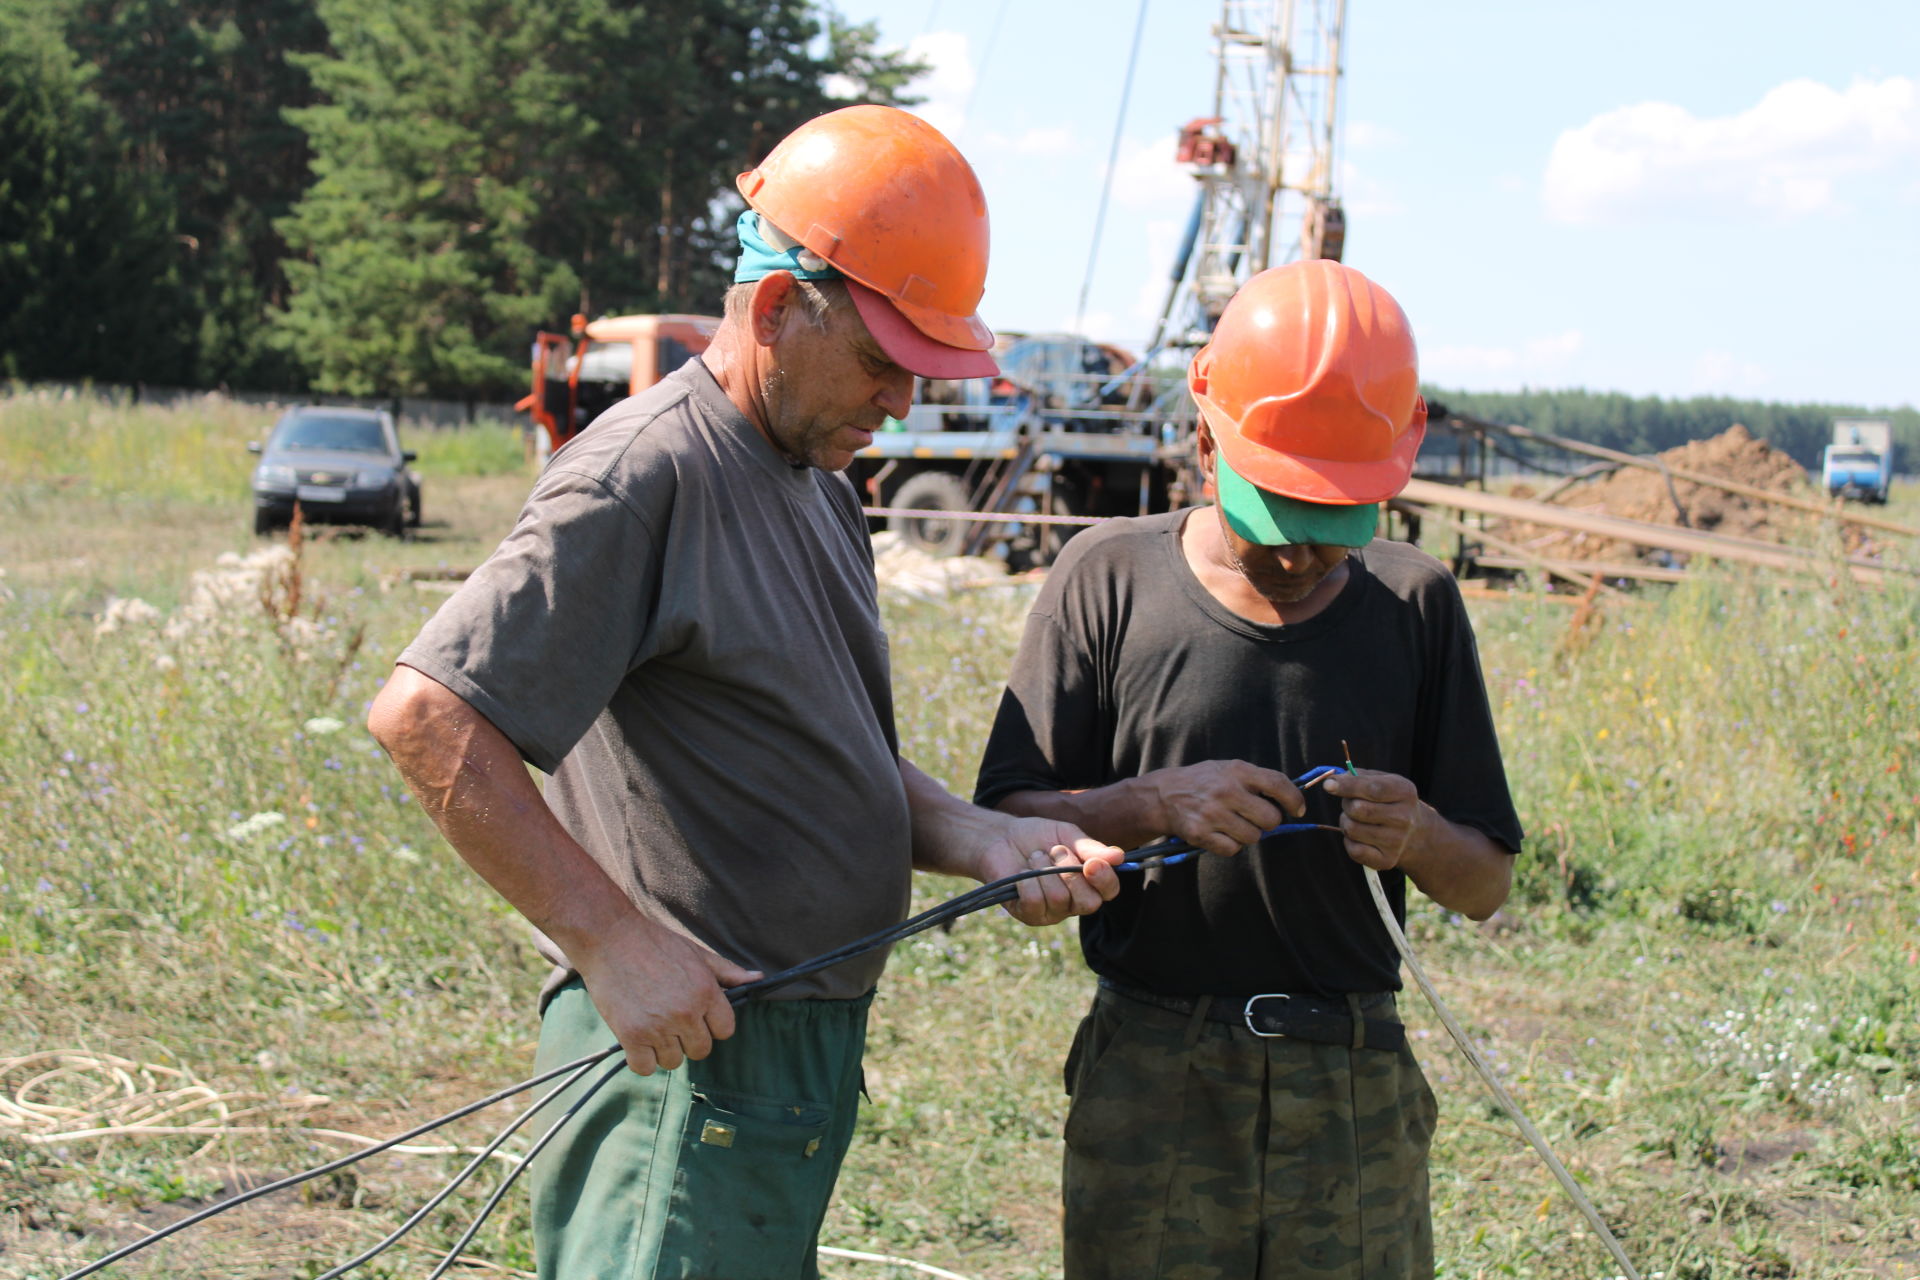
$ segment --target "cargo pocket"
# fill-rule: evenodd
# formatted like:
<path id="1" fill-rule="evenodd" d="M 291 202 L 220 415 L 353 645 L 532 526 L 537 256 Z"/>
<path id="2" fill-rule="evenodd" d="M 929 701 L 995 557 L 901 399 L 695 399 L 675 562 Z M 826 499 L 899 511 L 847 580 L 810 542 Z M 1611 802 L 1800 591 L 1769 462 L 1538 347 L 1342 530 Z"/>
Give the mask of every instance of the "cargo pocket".
<path id="1" fill-rule="evenodd" d="M 1068 1082 L 1072 1099 L 1064 1134 L 1065 1145 L 1080 1155 L 1132 1164 L 1154 1164 L 1173 1144 L 1167 1142 L 1167 1124 L 1177 1133 L 1183 1097 L 1188 1054 L 1180 1028 L 1166 1028 L 1144 1019 L 1123 1019 L 1104 1004 L 1095 1006 L 1076 1037 L 1072 1075 Z"/>
<path id="2" fill-rule="evenodd" d="M 829 1145 L 831 1109 L 819 1103 L 698 1089 L 692 1091 L 657 1274 L 694 1280 L 786 1280 L 805 1274 L 832 1188 L 837 1161 Z"/>

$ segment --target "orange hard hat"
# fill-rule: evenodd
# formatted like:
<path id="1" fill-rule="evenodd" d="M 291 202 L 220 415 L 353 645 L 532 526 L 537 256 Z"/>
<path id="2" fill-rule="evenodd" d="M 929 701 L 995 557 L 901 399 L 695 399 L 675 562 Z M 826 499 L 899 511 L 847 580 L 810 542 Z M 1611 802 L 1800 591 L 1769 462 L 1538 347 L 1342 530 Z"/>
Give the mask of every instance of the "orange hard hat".
<path id="1" fill-rule="evenodd" d="M 994 336 L 976 314 L 985 286 L 990 242 L 985 195 L 971 167 L 949 140 L 929 123 L 898 108 L 863 104 L 837 110 L 808 121 L 782 140 L 757 167 L 739 176 L 736 184 L 750 206 L 790 237 L 852 280 L 885 298 L 921 336 L 962 352 L 988 352 Z"/>
<path id="2" fill-rule="evenodd" d="M 1391 498 L 1405 486 L 1425 432 L 1427 408 L 1418 392 L 1417 352 L 1409 324 L 1400 306 L 1384 289 L 1357 270 L 1330 260 L 1313 258 L 1262 272 L 1249 279 L 1228 302 L 1207 345 L 1192 359 L 1187 385 L 1231 469 L 1260 489 L 1310 503 L 1363 505 Z"/>

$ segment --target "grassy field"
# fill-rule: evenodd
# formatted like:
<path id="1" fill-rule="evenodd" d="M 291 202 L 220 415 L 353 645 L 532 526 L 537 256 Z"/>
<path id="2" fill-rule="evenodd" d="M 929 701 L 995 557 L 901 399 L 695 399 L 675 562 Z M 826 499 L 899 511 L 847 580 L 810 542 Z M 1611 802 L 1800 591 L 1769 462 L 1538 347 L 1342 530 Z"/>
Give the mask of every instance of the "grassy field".
<path id="1" fill-rule="evenodd" d="M 216 400 L 159 411 L 19 396 L 0 405 L 0 1278 L 53 1277 L 227 1193 L 355 1150 L 344 1134 L 387 1136 L 524 1076 L 531 1061 L 538 965 L 507 912 L 439 841 L 361 725 L 394 655 L 441 598 L 435 577 L 472 566 L 502 534 L 528 484 L 509 431 L 417 432 L 428 523 L 411 542 L 328 530 L 291 549 L 247 533 L 245 445 L 272 416 Z M 1920 1277 L 1920 589 L 1859 590 L 1836 577 L 1711 574 L 1584 613 L 1547 594 L 1474 601 L 1484 663 L 1529 841 L 1513 902 L 1484 927 L 1417 903 L 1409 932 L 1443 995 L 1604 1212 L 1641 1270 L 1671 1278 Z M 1071 936 L 978 915 L 900 948 L 876 1002 L 867 1107 L 825 1236 L 829 1245 L 914 1259 L 983 1280 L 1057 1275 L 1059 1064 L 1089 987 Z M 1616 1270 L 1416 995 L 1404 1004 L 1444 1112 L 1433 1174 L 1443 1275 L 1604 1278 Z M 430 1148 L 485 1141 L 505 1112 L 215 1220 L 121 1266 L 119 1275 L 316 1276 L 394 1227 L 463 1161 Z M 936 602 L 888 598 L 905 753 L 951 785 L 966 789 L 1028 597 L 1007 587 Z M 360 1275 L 424 1275 L 505 1170 L 497 1167 Z M 525 1212 L 510 1200 L 469 1246 L 461 1275 L 530 1273 Z M 829 1258 L 829 1277 L 901 1277 L 902 1268 Z M 1908 486 L 1888 515 L 1920 523 L 1920 495 Z M 923 881 L 923 906 L 962 886 Z"/>

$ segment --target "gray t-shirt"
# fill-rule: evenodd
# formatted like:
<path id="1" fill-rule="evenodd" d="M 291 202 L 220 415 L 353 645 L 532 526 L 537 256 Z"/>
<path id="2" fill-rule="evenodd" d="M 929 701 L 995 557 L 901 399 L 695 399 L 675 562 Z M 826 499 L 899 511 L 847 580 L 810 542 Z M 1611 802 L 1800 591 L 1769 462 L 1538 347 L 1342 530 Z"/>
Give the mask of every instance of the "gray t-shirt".
<path id="1" fill-rule="evenodd" d="M 853 488 L 844 475 L 790 466 L 725 396 L 704 365 L 694 360 L 650 390 L 617 405 L 551 459 L 511 533 L 399 657 L 470 702 L 551 779 L 544 794 L 561 822 L 643 912 L 740 964 L 773 973 L 900 921 L 908 904 L 911 843 L 907 802 L 897 768 L 887 642 L 880 622 L 870 542 Z M 852 998 L 871 988 L 885 962 L 878 951 L 778 989 L 778 997 Z"/>

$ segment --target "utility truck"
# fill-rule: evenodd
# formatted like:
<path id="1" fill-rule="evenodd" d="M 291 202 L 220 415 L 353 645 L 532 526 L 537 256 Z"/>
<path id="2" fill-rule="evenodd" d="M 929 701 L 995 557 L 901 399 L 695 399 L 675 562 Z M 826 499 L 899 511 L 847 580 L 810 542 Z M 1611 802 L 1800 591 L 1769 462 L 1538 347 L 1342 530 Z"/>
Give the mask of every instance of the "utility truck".
<path id="1" fill-rule="evenodd" d="M 613 403 L 648 388 L 706 350 L 721 321 L 716 317 L 687 314 L 611 316 L 589 321 L 582 315 L 573 316 L 568 334 L 538 332 L 532 351 L 532 390 L 515 405 L 516 410 L 531 414 L 528 453 L 543 462 Z"/>
<path id="2" fill-rule="evenodd" d="M 1843 499 L 1884 504 L 1887 500 L 1893 469 L 1893 451 L 1890 422 L 1882 420 L 1846 418 L 1834 420 L 1832 442 L 1824 450 L 1822 468 L 1822 487 L 1829 496 Z"/>

